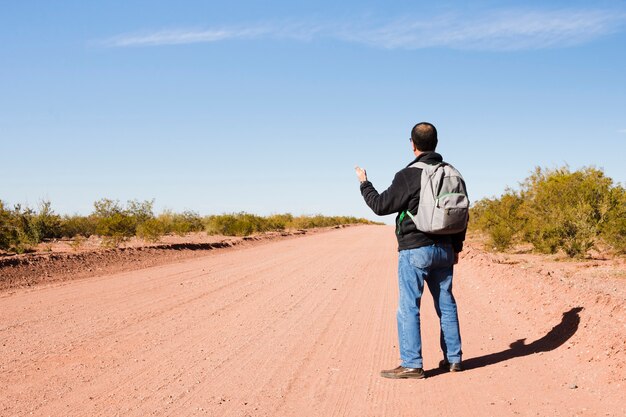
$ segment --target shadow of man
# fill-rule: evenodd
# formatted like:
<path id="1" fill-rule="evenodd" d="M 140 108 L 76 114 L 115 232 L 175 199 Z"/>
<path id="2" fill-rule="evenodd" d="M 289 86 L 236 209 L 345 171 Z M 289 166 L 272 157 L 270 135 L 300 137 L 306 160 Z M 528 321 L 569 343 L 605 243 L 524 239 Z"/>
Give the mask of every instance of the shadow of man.
<path id="1" fill-rule="evenodd" d="M 529 344 L 525 344 L 525 338 L 516 340 L 510 344 L 508 349 L 502 351 L 468 359 L 463 361 L 463 369 L 468 370 L 491 365 L 517 357 L 521 357 L 536 353 L 551 351 L 562 345 L 576 333 L 580 322 L 580 318 L 579 313 L 584 309 L 581 307 L 576 307 L 564 313 L 560 323 L 555 326 L 544 336 Z M 446 370 L 438 369 L 430 372 L 428 376 L 433 376 L 447 372 Z"/>

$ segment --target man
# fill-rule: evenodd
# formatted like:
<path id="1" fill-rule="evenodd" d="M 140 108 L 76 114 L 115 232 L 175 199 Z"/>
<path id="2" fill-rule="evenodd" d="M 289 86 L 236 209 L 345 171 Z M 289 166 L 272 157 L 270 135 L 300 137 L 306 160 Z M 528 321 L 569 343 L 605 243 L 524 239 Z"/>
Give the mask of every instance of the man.
<path id="1" fill-rule="evenodd" d="M 456 303 L 452 291 L 453 265 L 457 263 L 459 254 L 462 250 L 466 231 L 450 235 L 434 235 L 421 232 L 409 216 L 401 215 L 406 211 L 416 215 L 420 196 L 422 169 L 408 167 L 418 161 L 431 165 L 443 162 L 442 156 L 435 152 L 438 141 L 436 128 L 430 123 L 422 122 L 414 126 L 411 132 L 411 142 L 415 160 L 396 174 L 389 188 L 380 194 L 367 179 L 366 171 L 357 166 L 356 173 L 361 183 L 360 188 L 363 197 L 368 206 L 378 215 L 386 215 L 397 212 L 396 223 L 399 256 L 398 265 L 399 289 L 399 303 L 397 313 L 398 334 L 401 363 L 397 368 L 381 371 L 381 376 L 389 378 L 424 378 L 420 329 L 420 301 L 425 281 L 434 299 L 435 308 L 440 320 L 440 343 L 444 357 L 439 366 L 452 372 L 461 370 L 461 341 Z"/>

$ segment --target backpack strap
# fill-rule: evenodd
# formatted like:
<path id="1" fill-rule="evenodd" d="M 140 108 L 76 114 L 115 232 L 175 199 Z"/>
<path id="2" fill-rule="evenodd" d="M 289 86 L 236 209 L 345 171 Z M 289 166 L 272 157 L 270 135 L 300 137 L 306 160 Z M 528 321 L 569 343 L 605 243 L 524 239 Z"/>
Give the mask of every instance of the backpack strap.
<path id="1" fill-rule="evenodd" d="M 428 165 L 423 162 L 419 161 L 410 165 L 408 168 L 414 168 L 425 169 L 427 166 Z"/>
<path id="2" fill-rule="evenodd" d="M 400 233 L 400 226 L 406 215 L 407 211 L 405 210 L 400 213 L 396 227 L 396 234 L 399 235 Z"/>
<path id="3" fill-rule="evenodd" d="M 415 222 L 415 217 L 408 209 L 401 212 L 399 218 L 398 217 L 397 230 L 397 234 L 401 233 L 400 232 L 400 226 L 402 222 L 407 215 Z M 419 161 L 410 165 L 408 168 L 418 168 L 424 170 L 431 167 L 436 167 L 444 163 L 442 163 L 435 164 L 433 165 L 427 164 L 421 161 Z"/>
<path id="4" fill-rule="evenodd" d="M 396 232 L 399 236 L 400 232 L 400 226 L 406 215 L 408 215 L 412 220 L 414 222 L 416 221 L 414 215 L 411 214 L 409 210 L 405 210 L 400 213 L 400 214 L 397 225 L 397 232 Z"/>
<path id="5" fill-rule="evenodd" d="M 425 162 L 419 161 L 410 165 L 408 168 L 413 168 L 426 169 L 430 167 L 437 167 L 441 165 L 448 165 L 444 162 L 442 162 L 435 164 L 426 164 Z"/>

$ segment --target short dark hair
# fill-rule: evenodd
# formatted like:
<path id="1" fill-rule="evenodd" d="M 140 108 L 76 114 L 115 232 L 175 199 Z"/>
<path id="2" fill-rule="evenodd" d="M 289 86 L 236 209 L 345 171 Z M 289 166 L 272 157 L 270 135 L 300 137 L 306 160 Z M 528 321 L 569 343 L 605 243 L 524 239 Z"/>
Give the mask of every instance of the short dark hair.
<path id="1" fill-rule="evenodd" d="M 411 138 L 416 148 L 420 151 L 426 152 L 427 151 L 435 151 L 438 141 L 437 136 L 437 131 L 434 125 L 430 123 L 426 122 L 420 122 L 414 126 L 411 132 Z"/>

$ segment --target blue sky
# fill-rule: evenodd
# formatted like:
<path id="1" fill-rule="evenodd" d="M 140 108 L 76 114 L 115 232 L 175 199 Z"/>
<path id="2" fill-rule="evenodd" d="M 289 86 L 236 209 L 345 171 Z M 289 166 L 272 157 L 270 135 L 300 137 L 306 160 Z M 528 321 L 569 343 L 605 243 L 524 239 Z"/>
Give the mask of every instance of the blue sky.
<path id="1" fill-rule="evenodd" d="M 465 175 L 472 200 L 500 194 L 507 186 L 516 186 L 536 166 L 599 166 L 616 181 L 626 183 L 626 1 L 478 1 L 472 2 L 360 1 L 270 2 L 132 1 L 0 2 L 0 200 L 35 205 L 41 198 L 50 199 L 58 213 L 89 213 L 96 199 L 156 199 L 156 209 L 195 210 L 203 214 L 242 211 L 264 214 L 289 211 L 295 214 L 343 214 L 376 218 L 362 202 L 353 168 L 356 163 L 364 167 L 375 186 L 384 191 L 396 172 L 413 159 L 408 140 L 411 127 L 421 120 L 436 124 L 440 138 L 439 151 Z"/>

